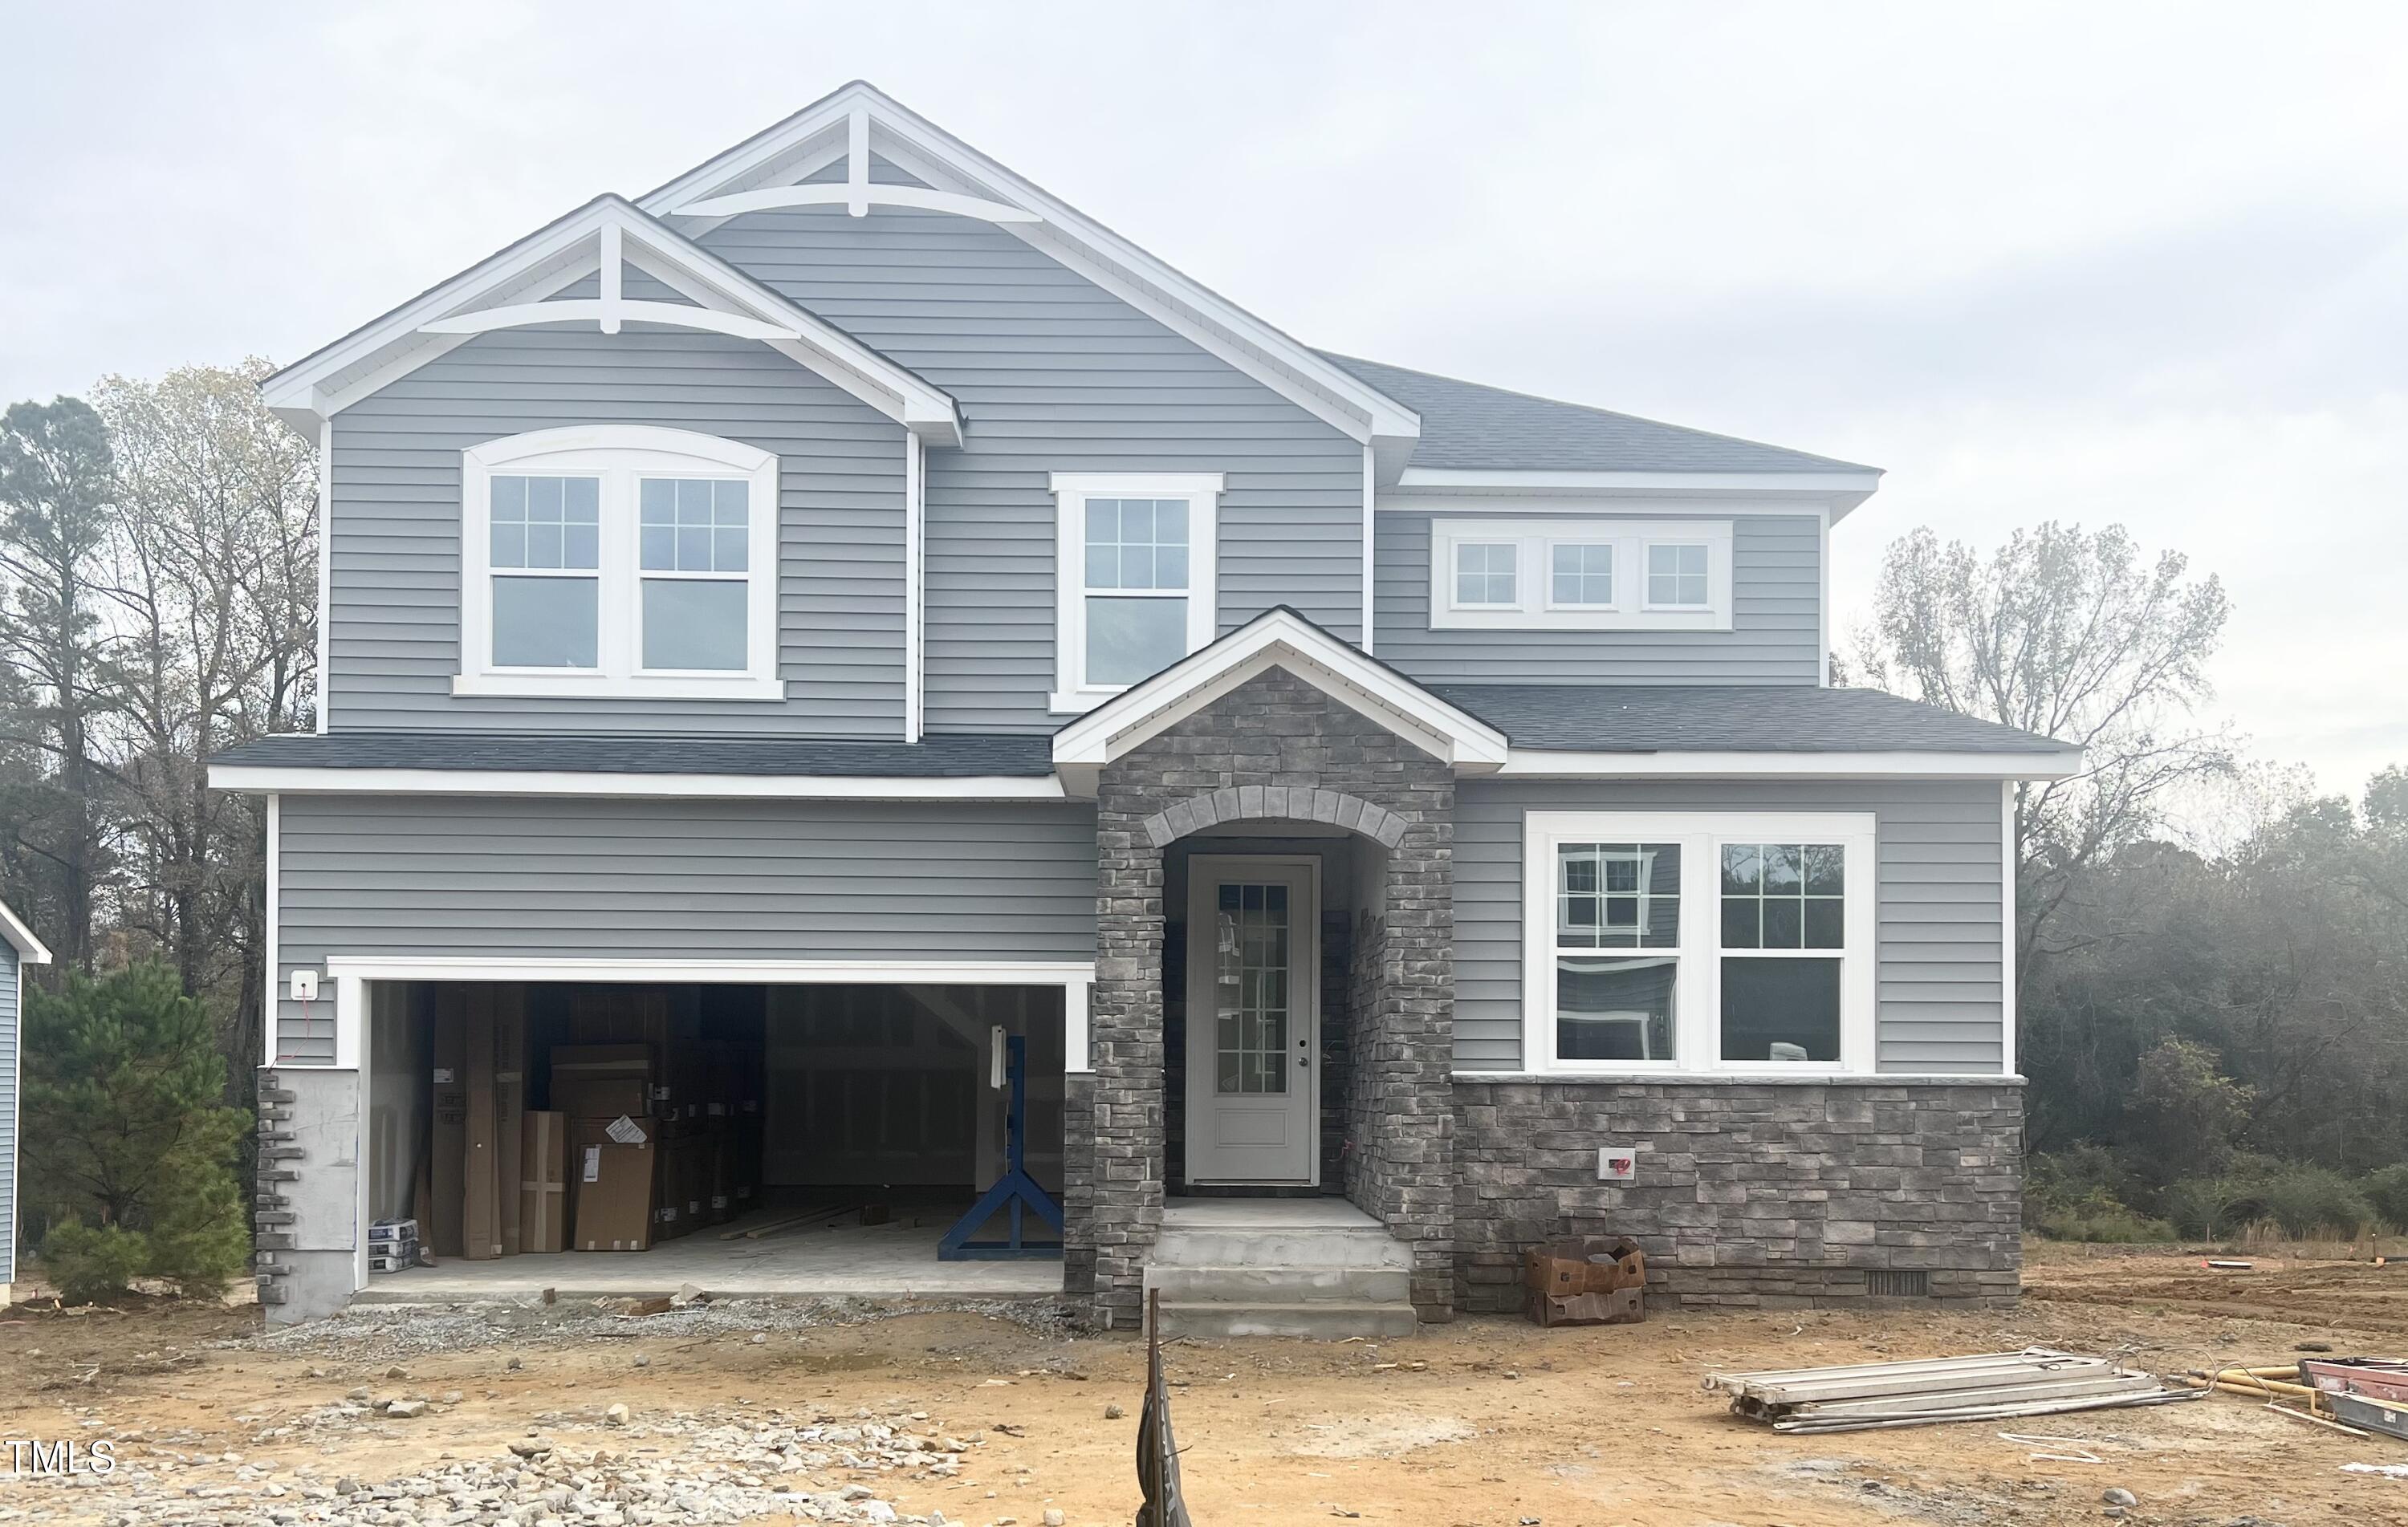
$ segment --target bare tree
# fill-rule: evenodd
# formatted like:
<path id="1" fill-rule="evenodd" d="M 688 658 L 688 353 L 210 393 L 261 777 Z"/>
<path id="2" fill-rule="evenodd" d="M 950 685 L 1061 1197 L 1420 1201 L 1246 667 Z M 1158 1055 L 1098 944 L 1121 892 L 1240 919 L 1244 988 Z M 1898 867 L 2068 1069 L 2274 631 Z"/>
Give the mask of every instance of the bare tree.
<path id="1" fill-rule="evenodd" d="M 33 880 L 29 862 L 41 867 L 39 906 L 64 962 L 89 971 L 95 952 L 94 928 L 107 853 L 107 828 L 96 798 L 111 782 L 111 771 L 98 758 L 94 724 L 110 706 L 100 687 L 101 621 L 94 578 L 109 533 L 114 482 L 110 441 L 102 419 L 80 400 L 62 397 L 46 406 L 21 401 L 0 417 L 0 650 L 7 666 L 0 692 L 0 738 L 14 753 L 7 784 L 8 865 Z"/>
<path id="2" fill-rule="evenodd" d="M 131 792 L 137 871 L 128 893 L 128 924 L 153 940 L 190 994 L 235 990 L 230 1049 L 251 1055 L 265 998 L 262 827 L 254 803 L 207 788 L 206 759 L 239 740 L 307 725 L 314 703 L 315 585 L 314 449 L 262 406 L 255 382 L 273 368 L 255 359 L 235 368 L 180 367 L 154 382 L 106 378 L 93 394 L 116 443 L 122 511 L 111 549 L 112 632 L 107 664 Z"/>
<path id="3" fill-rule="evenodd" d="M 2234 755 L 2229 735 L 2195 719 L 2212 692 L 2205 665 L 2218 645 L 2229 606 L 2215 577 L 2191 581 L 2184 556 L 2165 550 L 2151 564 L 2121 525 L 2088 534 L 2078 526 L 2047 523 L 2016 532 L 1989 557 L 1921 528 L 1892 545 L 1885 555 L 1872 624 L 1858 639 L 1861 671 L 1877 688 L 2084 747 L 2086 765 L 2075 778 L 2018 784 L 2014 810 L 2021 965 L 2057 951 L 2052 930 L 2090 868 L 2158 827 L 2170 792 L 2230 771 Z"/>

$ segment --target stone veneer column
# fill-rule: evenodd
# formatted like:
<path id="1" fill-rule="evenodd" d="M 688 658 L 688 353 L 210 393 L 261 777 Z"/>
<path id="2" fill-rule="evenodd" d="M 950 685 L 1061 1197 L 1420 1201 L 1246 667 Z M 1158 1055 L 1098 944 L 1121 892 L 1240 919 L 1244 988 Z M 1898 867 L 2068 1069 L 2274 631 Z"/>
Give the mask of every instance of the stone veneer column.
<path id="1" fill-rule="evenodd" d="M 1139 1323 L 1144 1262 L 1158 1234 L 1166 1192 L 1163 1022 L 1164 850 L 1175 840 L 1229 821 L 1300 821 L 1340 825 L 1384 850 L 1383 913 L 1367 942 L 1377 969 L 1358 972 L 1355 990 L 1369 988 L 1371 1002 L 1353 1015 L 1349 1183 L 1360 1206 L 1414 1249 L 1413 1300 L 1426 1319 L 1447 1320 L 1453 1309 L 1452 879 L 1453 769 L 1288 672 L 1273 669 L 1106 766 L 1097 779 L 1097 973 L 1092 995 L 1092 1169 L 1083 1186 L 1073 1172 L 1068 1277 L 1074 1292 L 1091 1255 L 1094 1317 L 1103 1326 Z"/>

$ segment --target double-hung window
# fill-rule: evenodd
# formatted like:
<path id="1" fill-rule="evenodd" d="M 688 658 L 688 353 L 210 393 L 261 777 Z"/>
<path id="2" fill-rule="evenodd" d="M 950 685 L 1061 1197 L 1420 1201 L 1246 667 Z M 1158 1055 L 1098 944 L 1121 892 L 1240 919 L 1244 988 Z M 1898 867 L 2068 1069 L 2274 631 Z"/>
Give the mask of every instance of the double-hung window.
<path id="1" fill-rule="evenodd" d="M 1642 520 L 1567 516 L 1526 520 L 1497 517 L 1432 520 L 1429 622 L 1432 629 L 1729 630 L 1732 624 L 1732 522 L 1727 520 Z"/>
<path id="2" fill-rule="evenodd" d="M 494 695 L 781 699 L 784 689 L 776 673 L 776 456 L 741 443 L 681 431 L 638 426 L 595 426 L 538 432 L 473 447 L 464 454 L 462 651 L 455 693 Z"/>
<path id="3" fill-rule="evenodd" d="M 1219 474 L 1060 474 L 1051 479 L 1057 505 L 1056 712 L 1082 711 L 1169 666 L 1211 641 L 1218 627 L 1215 596 L 1217 503 L 1223 481 Z"/>
<path id="4" fill-rule="evenodd" d="M 1874 821 L 1865 814 L 1533 812 L 1526 818 L 1525 1061 L 1532 1071 L 1872 1071 L 1874 1009 Z"/>

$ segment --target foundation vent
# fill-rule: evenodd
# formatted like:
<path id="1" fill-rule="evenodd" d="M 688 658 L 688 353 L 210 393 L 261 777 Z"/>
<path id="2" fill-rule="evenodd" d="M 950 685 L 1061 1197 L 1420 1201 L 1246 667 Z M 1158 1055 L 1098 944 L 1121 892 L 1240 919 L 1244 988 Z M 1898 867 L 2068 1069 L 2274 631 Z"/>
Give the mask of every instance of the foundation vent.
<path id="1" fill-rule="evenodd" d="M 1867 1295 L 1875 1298 L 1924 1298 L 1929 1296 L 1929 1272 L 1923 1270 L 1870 1270 L 1867 1274 Z"/>

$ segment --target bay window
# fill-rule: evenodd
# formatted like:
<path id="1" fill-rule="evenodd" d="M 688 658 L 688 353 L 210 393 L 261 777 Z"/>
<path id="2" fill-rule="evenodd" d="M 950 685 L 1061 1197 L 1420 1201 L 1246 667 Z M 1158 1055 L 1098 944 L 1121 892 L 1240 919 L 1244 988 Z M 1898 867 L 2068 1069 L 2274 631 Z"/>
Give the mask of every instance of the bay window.
<path id="1" fill-rule="evenodd" d="M 1533 812 L 1526 819 L 1525 1055 L 1531 1071 L 1871 1071 L 1874 998 L 1873 819 L 1864 814 Z"/>
<path id="2" fill-rule="evenodd" d="M 1432 629 L 1545 630 L 1728 630 L 1732 628 L 1732 522 L 1727 520 L 1659 521 L 1569 517 L 1524 520 L 1485 516 L 1431 521 L 1429 622 Z"/>
<path id="3" fill-rule="evenodd" d="M 1156 673 L 1209 643 L 1217 630 L 1215 584 L 1218 474 L 1056 474 L 1051 479 L 1057 501 L 1057 675 L 1052 708 L 1058 712 L 1082 711 Z"/>
<path id="4" fill-rule="evenodd" d="M 486 443 L 464 452 L 462 649 L 454 692 L 491 695 L 782 699 L 776 671 L 776 456 L 751 446 L 687 432 L 639 426 L 595 426 L 546 431 Z"/>

